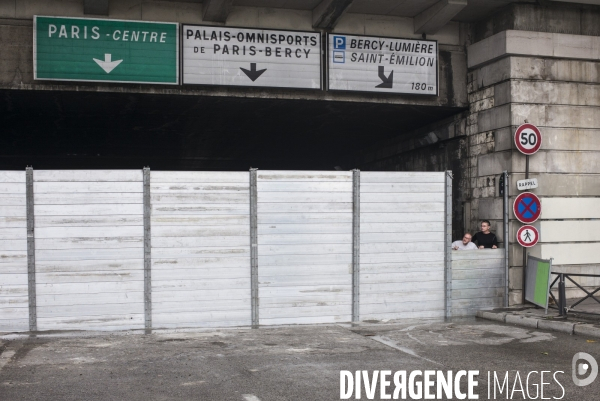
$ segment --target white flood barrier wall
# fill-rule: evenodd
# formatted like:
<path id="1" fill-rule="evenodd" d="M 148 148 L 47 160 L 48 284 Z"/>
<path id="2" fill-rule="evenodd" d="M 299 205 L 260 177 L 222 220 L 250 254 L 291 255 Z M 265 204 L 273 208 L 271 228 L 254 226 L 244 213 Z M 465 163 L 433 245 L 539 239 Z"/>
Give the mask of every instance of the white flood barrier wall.
<path id="1" fill-rule="evenodd" d="M 348 322 L 352 321 L 472 315 L 480 307 L 502 305 L 502 251 L 493 258 L 487 253 L 451 254 L 448 235 L 451 189 L 449 173 L 328 171 L 174 172 L 144 170 L 34 170 L 0 173 L 0 331 L 161 329 Z"/>
<path id="2" fill-rule="evenodd" d="M 27 251 L 26 187 L 26 171 L 0 171 L 0 331 L 27 331 L 29 327 L 28 274 Z"/>
<path id="3" fill-rule="evenodd" d="M 484 308 L 503 307 L 505 280 L 504 249 L 484 249 L 486 250 L 453 251 L 451 255 L 452 265 L 452 316 L 473 316 L 480 309 Z"/>
<path id="4" fill-rule="evenodd" d="M 143 197 L 142 170 L 77 170 L 54 171 L 34 170 L 35 265 L 37 306 L 37 330 L 115 330 L 144 328 L 144 312 Z"/>
<path id="5" fill-rule="evenodd" d="M 276 324 L 346 322 L 351 320 L 352 284 L 352 172 L 276 171 L 258 171 L 257 177 L 258 209 L 258 268 L 259 324 Z"/>
<path id="6" fill-rule="evenodd" d="M 151 206 L 152 328 L 247 326 L 251 324 L 250 245 L 250 220 L 249 179 L 248 172 L 158 172 L 151 172 Z"/>
<path id="7" fill-rule="evenodd" d="M 394 319 L 400 316 L 408 318 L 427 317 L 443 317 L 445 313 L 445 290 L 444 283 L 445 255 L 444 227 L 445 215 L 445 173 L 360 172 L 360 319 Z"/>

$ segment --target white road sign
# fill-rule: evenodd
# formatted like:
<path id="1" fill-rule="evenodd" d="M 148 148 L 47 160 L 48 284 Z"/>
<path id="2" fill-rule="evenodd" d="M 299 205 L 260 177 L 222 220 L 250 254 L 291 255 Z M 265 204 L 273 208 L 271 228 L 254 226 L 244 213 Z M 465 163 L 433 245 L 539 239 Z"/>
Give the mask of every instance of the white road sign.
<path id="1" fill-rule="evenodd" d="M 339 34 L 328 34 L 328 88 L 334 90 L 433 95 L 438 95 L 438 50 L 437 41 L 403 39 L 380 37 L 359 36 Z"/>
<path id="2" fill-rule="evenodd" d="M 517 181 L 517 186 L 518 190 L 522 190 L 533 189 L 538 188 L 538 183 L 537 178 L 531 178 L 533 179 L 529 179 L 521 180 Z"/>
<path id="3" fill-rule="evenodd" d="M 183 84 L 190 84 L 249 86 L 316 89 L 321 89 L 321 45 L 320 34 L 314 32 L 286 31 L 183 25 Z"/>
<path id="4" fill-rule="evenodd" d="M 538 242 L 540 237 L 539 232 L 534 226 L 529 225 L 525 225 L 520 228 L 517 232 L 517 240 L 520 245 L 524 247 L 531 247 L 535 246 Z"/>

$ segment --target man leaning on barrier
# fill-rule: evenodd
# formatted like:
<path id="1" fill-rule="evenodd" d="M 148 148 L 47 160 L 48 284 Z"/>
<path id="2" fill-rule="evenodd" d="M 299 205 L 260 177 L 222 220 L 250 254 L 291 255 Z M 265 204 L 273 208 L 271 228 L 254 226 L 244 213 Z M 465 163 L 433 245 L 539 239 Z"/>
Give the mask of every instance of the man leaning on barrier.
<path id="1" fill-rule="evenodd" d="M 452 245 L 452 249 L 455 250 L 476 250 L 477 246 L 472 242 L 471 241 L 472 237 L 470 233 L 465 233 L 462 240 L 458 240 L 453 242 Z"/>
<path id="2" fill-rule="evenodd" d="M 497 249 L 498 245 L 498 241 L 496 235 L 490 231 L 491 223 L 487 220 L 481 220 L 481 231 L 477 233 L 473 236 L 472 241 L 478 245 L 476 246 L 480 249 L 489 248 L 493 249 Z"/>

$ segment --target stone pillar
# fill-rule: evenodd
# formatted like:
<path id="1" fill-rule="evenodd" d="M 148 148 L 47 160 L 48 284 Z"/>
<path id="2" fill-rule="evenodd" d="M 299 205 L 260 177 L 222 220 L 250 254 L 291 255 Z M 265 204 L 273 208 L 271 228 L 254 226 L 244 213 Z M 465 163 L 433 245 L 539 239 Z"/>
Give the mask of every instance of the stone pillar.
<path id="1" fill-rule="evenodd" d="M 542 198 L 542 218 L 535 224 L 541 231 L 541 243 L 528 251 L 533 255 L 545 258 L 554 258 L 554 270 L 559 271 L 600 273 L 600 154 L 600 36 L 564 34 L 558 33 L 505 30 L 488 37 L 468 47 L 468 88 L 470 107 L 467 126 L 471 204 L 468 228 L 475 229 L 479 219 L 491 219 L 493 230 L 502 237 L 502 201 L 498 189 L 498 179 L 503 169 L 510 172 L 510 304 L 521 303 L 523 248 L 514 242 L 516 230 L 521 226 L 512 213 L 512 203 L 517 193 L 516 180 L 524 179 L 525 157 L 515 147 L 513 137 L 516 128 L 526 121 L 539 126 L 543 135 L 542 149 L 530 158 L 530 178 L 538 178 L 539 188 L 532 191 Z M 578 290 L 572 288 L 567 295 L 576 296 Z M 592 279 L 587 279 L 586 285 L 598 284 Z"/>

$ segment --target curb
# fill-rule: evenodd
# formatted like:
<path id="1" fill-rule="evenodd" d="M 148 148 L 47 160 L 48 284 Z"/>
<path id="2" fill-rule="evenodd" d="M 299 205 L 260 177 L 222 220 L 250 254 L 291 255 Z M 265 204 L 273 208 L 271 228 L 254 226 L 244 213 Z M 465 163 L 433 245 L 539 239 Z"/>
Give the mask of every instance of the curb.
<path id="1" fill-rule="evenodd" d="M 484 319 L 502 322 L 504 323 L 505 321 L 506 313 L 497 313 L 486 311 L 478 311 L 476 315 L 476 316 Z"/>
<path id="2" fill-rule="evenodd" d="M 538 329 L 539 320 L 534 318 L 517 315 L 507 315 L 505 319 L 505 323 L 509 324 L 513 324 L 530 328 Z"/>
<path id="3" fill-rule="evenodd" d="M 574 329 L 575 323 L 572 323 L 560 321 L 544 320 L 540 319 L 538 322 L 538 328 L 546 330 L 562 332 L 569 334 L 574 334 Z"/>
<path id="4" fill-rule="evenodd" d="M 600 338 L 600 327 L 597 327 L 597 325 L 585 324 L 576 324 L 574 328 L 574 334 L 581 335 L 596 337 Z"/>
<path id="5" fill-rule="evenodd" d="M 529 328 L 560 332 L 572 335 L 579 335 L 591 337 L 600 338 L 600 324 L 595 324 L 571 322 L 566 321 L 550 320 L 525 316 L 517 314 L 502 312 L 495 312 L 480 310 L 475 314 L 478 318 Z"/>

